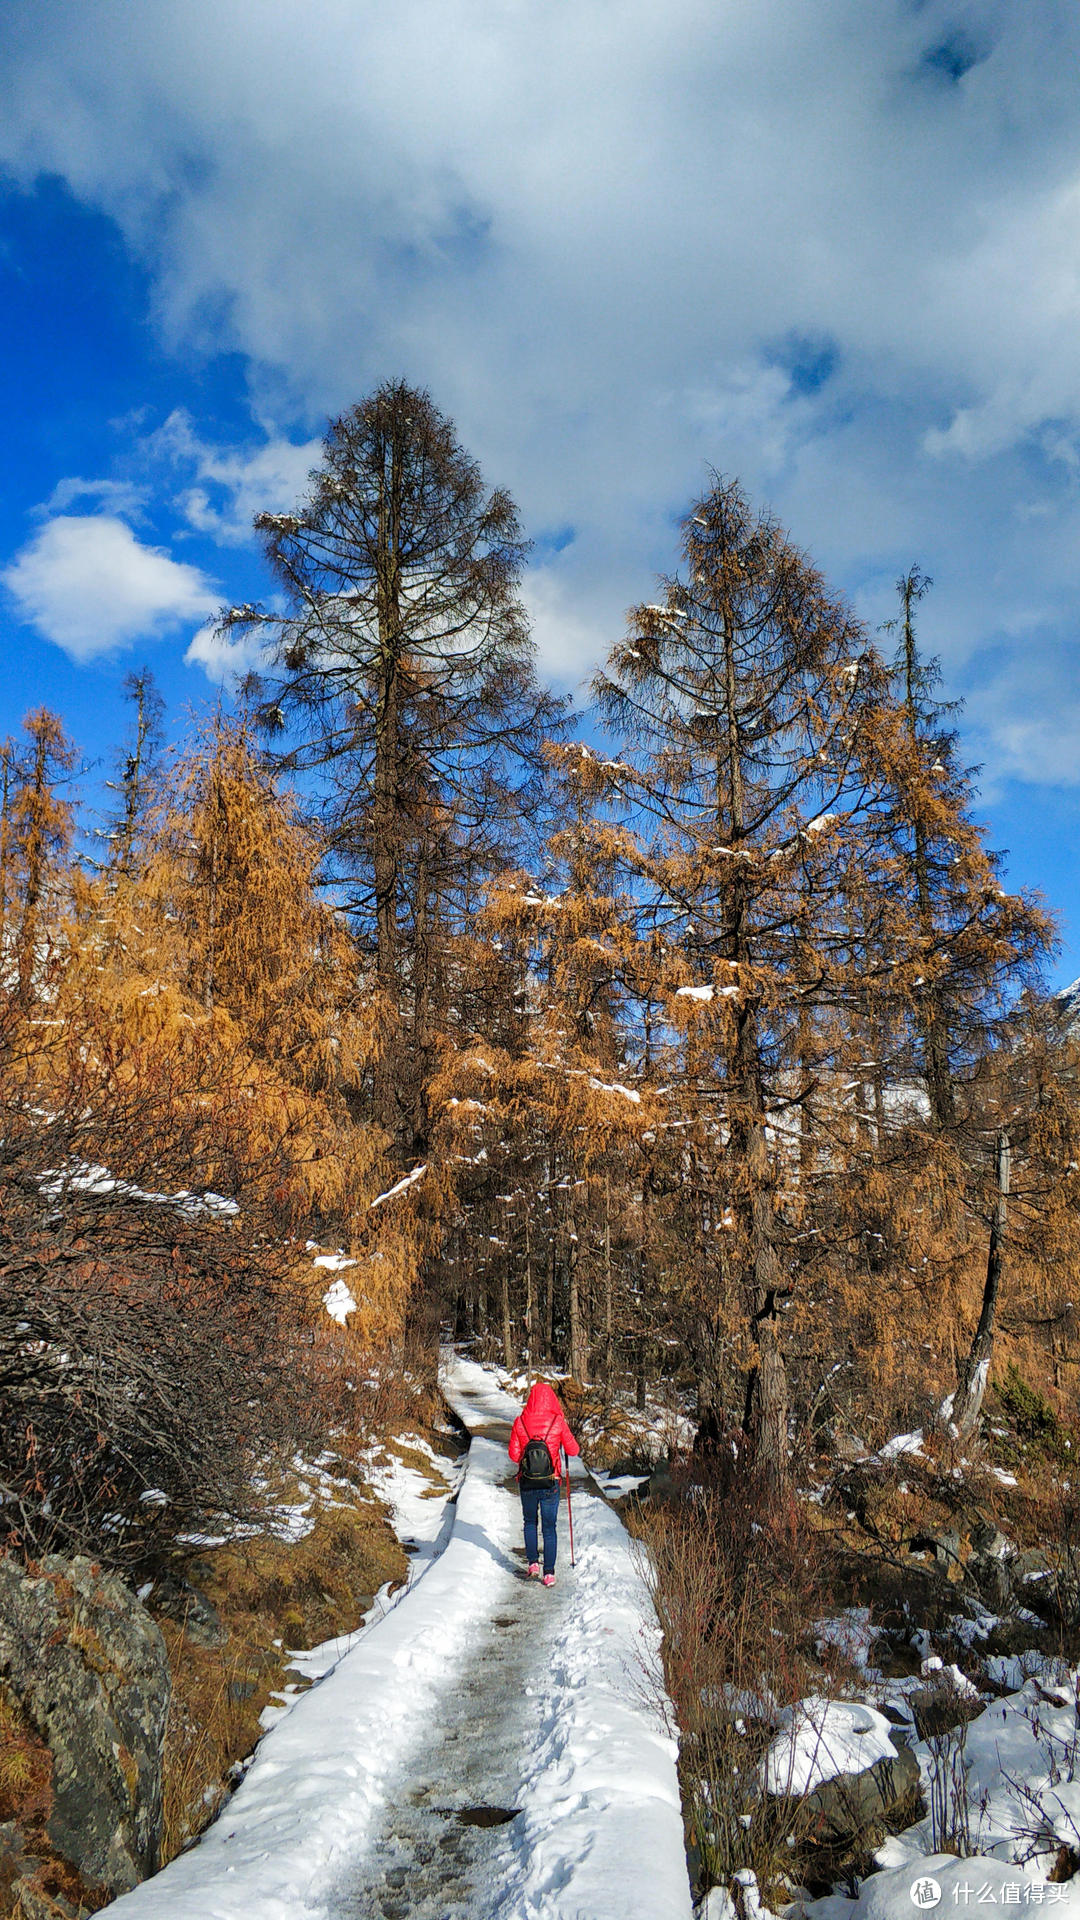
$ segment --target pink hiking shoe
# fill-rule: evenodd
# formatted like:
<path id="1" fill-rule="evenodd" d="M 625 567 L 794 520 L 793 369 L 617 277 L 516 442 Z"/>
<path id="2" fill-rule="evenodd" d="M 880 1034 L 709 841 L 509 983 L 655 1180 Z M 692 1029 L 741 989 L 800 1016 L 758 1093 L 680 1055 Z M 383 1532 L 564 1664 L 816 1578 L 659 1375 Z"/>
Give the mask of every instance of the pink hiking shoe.
<path id="1" fill-rule="evenodd" d="M 531 1578 L 539 1577 L 541 1569 L 539 1562 L 531 1562 L 528 1567 L 528 1576 Z"/>
<path id="2" fill-rule="evenodd" d="M 552 1572 L 543 1575 L 542 1584 L 546 1587 L 552 1587 L 555 1583 L 555 1574 Z"/>

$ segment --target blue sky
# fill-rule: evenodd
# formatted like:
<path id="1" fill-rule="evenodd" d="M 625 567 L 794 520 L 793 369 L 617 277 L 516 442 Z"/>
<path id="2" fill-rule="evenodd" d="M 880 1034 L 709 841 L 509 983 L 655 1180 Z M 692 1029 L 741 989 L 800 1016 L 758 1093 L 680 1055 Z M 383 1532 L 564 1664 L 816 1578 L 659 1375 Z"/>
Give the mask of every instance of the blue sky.
<path id="1" fill-rule="evenodd" d="M 85 758 L 103 768 L 126 725 L 120 683 L 133 666 L 154 669 L 177 729 L 230 668 L 208 630 L 215 605 L 264 591 L 250 515 L 296 500 L 327 416 L 397 374 L 427 385 L 491 480 L 511 487 L 536 546 L 527 589 L 543 669 L 562 686 L 576 686 L 675 554 L 674 522 L 715 466 L 770 504 L 872 627 L 893 612 L 892 582 L 916 560 L 936 581 L 922 612 L 922 641 L 942 659 L 947 694 L 965 697 L 964 750 L 983 769 L 979 809 L 1016 885 L 1035 886 L 1064 913 L 1059 982 L 1080 975 L 1080 673 L 1080 13 L 1059 0 L 665 0 L 546 0 L 396 0 L 139 0 L 15 0 L 0 16 L 0 508 L 0 733 L 40 699 L 61 711 Z"/>

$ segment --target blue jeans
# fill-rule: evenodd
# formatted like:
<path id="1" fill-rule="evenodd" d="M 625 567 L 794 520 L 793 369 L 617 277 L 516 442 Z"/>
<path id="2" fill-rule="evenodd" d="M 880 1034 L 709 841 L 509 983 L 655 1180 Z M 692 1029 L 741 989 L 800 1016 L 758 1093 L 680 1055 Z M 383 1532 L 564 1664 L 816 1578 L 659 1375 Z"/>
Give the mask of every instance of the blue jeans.
<path id="1" fill-rule="evenodd" d="M 532 1564 L 538 1561 L 538 1511 L 542 1523 L 544 1552 L 543 1559 L 543 1570 L 546 1575 L 555 1571 L 557 1547 L 557 1523 L 560 1489 L 557 1481 L 551 1488 L 520 1487 L 527 1561 Z"/>

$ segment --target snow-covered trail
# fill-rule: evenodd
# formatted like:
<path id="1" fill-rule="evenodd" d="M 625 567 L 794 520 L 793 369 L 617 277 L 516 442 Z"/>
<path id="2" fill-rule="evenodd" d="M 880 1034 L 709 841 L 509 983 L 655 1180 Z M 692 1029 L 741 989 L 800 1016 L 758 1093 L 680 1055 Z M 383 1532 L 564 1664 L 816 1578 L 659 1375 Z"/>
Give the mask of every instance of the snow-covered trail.
<path id="1" fill-rule="evenodd" d="M 647 1650 L 620 1633 L 618 1581 L 609 1592 L 613 1539 L 625 1553 L 625 1532 L 584 1472 L 574 1473 L 575 1568 L 570 1567 L 568 1520 L 563 1502 L 556 1587 L 547 1591 L 526 1577 L 517 1484 L 505 1450 L 517 1404 L 493 1388 L 490 1375 L 458 1362 L 443 1384 L 472 1434 L 469 1475 L 488 1487 L 484 1548 L 491 1557 L 490 1612 L 477 1629 L 467 1658 L 448 1678 L 421 1753 L 409 1755 L 388 1794 L 386 1815 L 359 1862 L 336 1889 L 335 1917 L 354 1920 L 540 1920 L 540 1916 L 669 1915 L 689 1913 L 679 1826 L 667 1794 L 656 1808 L 656 1761 L 671 1763 L 666 1744 L 642 1767 L 640 1741 Z M 671 1855 L 649 1819 L 657 1813 L 676 1849 L 675 1900 L 662 1884 Z M 486 1809 L 516 1814 L 510 1822 L 479 1826 L 467 1817 Z M 619 1814 L 630 1810 L 638 1832 L 635 1846 Z M 604 1642 L 611 1643 L 612 1658 L 596 1657 Z"/>
<path id="2" fill-rule="evenodd" d="M 154 1920 L 559 1920 L 687 1920 L 691 1914 L 673 1744 L 647 1694 L 658 1634 L 648 1595 L 624 1527 L 579 1467 L 573 1476 L 576 1567 L 571 1571 L 565 1505 L 561 1513 L 557 1584 L 547 1591 L 525 1578 L 519 1503 L 505 1447 L 517 1405 L 483 1368 L 455 1358 L 446 1367 L 444 1387 L 473 1436 L 448 1544 L 400 1601 L 267 1736 L 233 1801 L 196 1847 L 116 1906 Z M 517 1811 L 504 1825 L 474 1826 L 459 1817 L 478 1806 Z"/>

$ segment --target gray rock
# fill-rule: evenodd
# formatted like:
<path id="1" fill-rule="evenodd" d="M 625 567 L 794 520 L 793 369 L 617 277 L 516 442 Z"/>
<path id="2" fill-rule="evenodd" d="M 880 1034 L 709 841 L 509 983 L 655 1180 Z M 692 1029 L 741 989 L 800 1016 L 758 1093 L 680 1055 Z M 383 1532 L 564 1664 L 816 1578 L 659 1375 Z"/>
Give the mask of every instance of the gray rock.
<path id="1" fill-rule="evenodd" d="M 15 1821 L 4 1821 L 0 1826 L 0 1911 L 13 1920 L 79 1920 L 85 1909 L 73 1907 L 55 1888 L 51 1893 L 44 1890 L 41 1881 L 42 1860 L 24 1845 L 25 1837 Z"/>
<path id="2" fill-rule="evenodd" d="M 809 1838 L 817 1844 L 833 1847 L 841 1843 L 853 1848 L 879 1843 L 887 1832 L 898 1830 L 916 1818 L 920 1800 L 920 1769 L 915 1757 L 906 1746 L 901 1746 L 893 1757 L 885 1757 L 863 1772 L 840 1774 L 813 1791 L 803 1803 L 810 1820 Z"/>
<path id="3" fill-rule="evenodd" d="M 960 1529 L 954 1526 L 939 1529 L 931 1533 L 920 1535 L 911 1541 L 912 1551 L 932 1552 L 937 1565 L 947 1576 L 955 1574 L 962 1564 L 963 1541 Z"/>
<path id="4" fill-rule="evenodd" d="M 134 1886 L 158 1865 L 162 1806 L 162 1751 L 171 1682 L 165 1646 L 159 1628 L 120 1580 L 84 1557 L 70 1558 L 46 1556 L 32 1576 L 11 1559 L 0 1559 L 0 1675 L 53 1755 L 52 1803 L 44 1829 L 55 1853 L 77 1871 L 88 1888 L 120 1893 Z"/>
<path id="5" fill-rule="evenodd" d="M 913 1690 L 907 1698 L 918 1738 L 924 1741 L 938 1739 L 973 1719 L 982 1709 L 982 1701 L 961 1690 L 949 1675 L 941 1675 L 925 1687 Z"/>
<path id="6" fill-rule="evenodd" d="M 637 1491 L 638 1500 L 663 1498 L 671 1494 L 674 1483 L 670 1461 L 664 1460 L 658 1464 L 649 1477 Z"/>
<path id="7" fill-rule="evenodd" d="M 988 1524 L 979 1524 L 971 1529 L 972 1550 L 967 1569 L 969 1578 L 986 1604 L 997 1612 L 1007 1611 L 1015 1602 L 1015 1584 L 1018 1561 L 1016 1544 L 995 1527 Z"/>
<path id="8" fill-rule="evenodd" d="M 1016 1585 L 1020 1587 L 1030 1582 L 1040 1581 L 1057 1571 L 1054 1563 L 1045 1551 L 1037 1547 L 1018 1552 L 1013 1563 L 1013 1574 Z"/>
<path id="9" fill-rule="evenodd" d="M 80 1906 L 77 1910 L 58 1893 L 46 1894 L 26 1881 L 20 1881 L 17 1891 L 17 1905 L 14 1910 L 15 1920 L 80 1920 L 84 1909 Z"/>
<path id="10" fill-rule="evenodd" d="M 194 1645 L 216 1649 L 223 1644 L 226 1636 L 217 1611 L 210 1600 L 185 1578 L 167 1570 L 157 1580 L 148 1598 L 155 1614 L 163 1615 L 182 1627 L 186 1638 Z"/>

